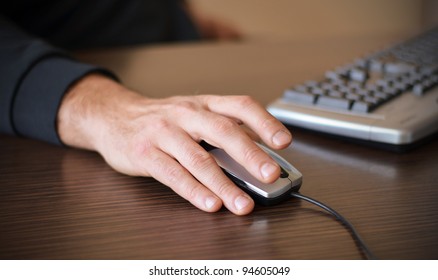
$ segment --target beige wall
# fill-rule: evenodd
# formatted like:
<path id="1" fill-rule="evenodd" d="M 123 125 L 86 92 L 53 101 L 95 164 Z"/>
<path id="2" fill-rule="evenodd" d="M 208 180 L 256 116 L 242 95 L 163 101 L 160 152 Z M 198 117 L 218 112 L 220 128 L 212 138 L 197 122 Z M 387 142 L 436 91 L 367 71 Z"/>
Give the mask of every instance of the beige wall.
<path id="1" fill-rule="evenodd" d="M 398 32 L 407 32 L 416 30 L 424 24 L 422 14 L 429 12 L 431 17 L 437 17 L 435 13 L 431 13 L 429 9 L 425 8 L 425 1 L 431 6 L 437 6 L 437 0 L 313 0 L 189 0 L 203 12 L 228 20 L 238 26 L 248 35 L 265 38 L 274 37 L 293 39 L 308 39 L 326 37 L 358 36 L 370 34 L 382 34 Z"/>

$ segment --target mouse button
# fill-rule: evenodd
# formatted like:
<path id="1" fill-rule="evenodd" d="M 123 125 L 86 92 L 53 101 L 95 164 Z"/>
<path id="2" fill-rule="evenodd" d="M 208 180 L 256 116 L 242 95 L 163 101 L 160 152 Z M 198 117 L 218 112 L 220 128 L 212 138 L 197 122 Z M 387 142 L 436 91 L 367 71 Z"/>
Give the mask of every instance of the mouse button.
<path id="1" fill-rule="evenodd" d="M 245 178 L 246 176 L 247 171 L 222 149 L 215 149 L 208 152 L 213 156 L 219 166 L 229 172 L 236 176 L 240 175 L 240 174 L 244 175 Z M 241 177 L 243 176 L 238 176 Z"/>
<path id="2" fill-rule="evenodd" d="M 228 173 L 234 177 L 240 179 L 241 181 L 254 183 L 256 180 L 243 166 L 238 163 L 222 149 L 214 149 L 216 150 L 211 150 L 209 153 L 213 156 L 219 166 Z"/>
<path id="3" fill-rule="evenodd" d="M 265 146 L 261 144 L 257 143 L 256 144 L 272 157 L 278 164 L 282 169 L 282 173 L 284 171 L 285 173 L 283 174 L 287 174 L 288 171 L 293 171 L 294 168 L 293 167 L 287 160 L 282 157 L 277 153 Z"/>
<path id="4" fill-rule="evenodd" d="M 296 167 L 291 166 L 291 170 L 289 171 L 289 175 L 288 177 L 290 181 L 291 181 L 293 186 L 295 186 L 301 184 L 302 180 L 302 173 L 295 168 Z"/>
<path id="5" fill-rule="evenodd" d="M 267 198 L 274 198 L 279 196 L 289 191 L 292 187 L 292 183 L 289 179 L 285 178 L 279 178 L 274 182 L 270 184 L 263 183 L 257 180 L 250 182 L 252 181 L 247 181 L 247 184 L 250 189 L 257 189 L 260 194 Z"/>
<path id="6" fill-rule="evenodd" d="M 245 187 L 256 193 L 261 196 L 268 198 L 276 197 L 282 194 L 292 188 L 292 183 L 290 179 L 286 178 L 281 178 L 277 179 L 274 183 L 268 184 L 259 181 L 246 170 L 243 166 L 238 163 L 222 149 L 217 149 L 209 151 L 209 152 L 214 158 L 220 167 L 228 173 L 233 177 L 244 183 Z"/>

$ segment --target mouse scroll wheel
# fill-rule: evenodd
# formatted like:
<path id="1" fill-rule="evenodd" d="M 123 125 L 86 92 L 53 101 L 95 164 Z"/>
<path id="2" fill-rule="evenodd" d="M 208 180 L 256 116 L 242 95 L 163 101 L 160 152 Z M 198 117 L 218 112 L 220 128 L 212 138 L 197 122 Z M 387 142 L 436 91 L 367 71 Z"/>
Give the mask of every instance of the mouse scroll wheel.
<path id="1" fill-rule="evenodd" d="M 289 177 L 289 173 L 284 169 L 282 169 L 284 168 L 280 166 L 281 171 L 280 176 L 280 178 L 287 178 Z"/>

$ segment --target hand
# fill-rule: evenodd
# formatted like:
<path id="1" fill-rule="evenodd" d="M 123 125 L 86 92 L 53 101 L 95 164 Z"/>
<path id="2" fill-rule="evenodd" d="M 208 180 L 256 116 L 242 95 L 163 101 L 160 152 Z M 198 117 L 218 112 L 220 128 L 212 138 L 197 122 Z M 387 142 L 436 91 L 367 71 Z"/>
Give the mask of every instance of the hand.
<path id="1" fill-rule="evenodd" d="M 214 160 L 198 143 L 203 140 L 212 145 L 222 148 L 241 164 L 254 176 L 264 182 L 274 182 L 279 176 L 280 170 L 275 161 L 256 145 L 240 125 L 244 124 L 260 136 L 263 141 L 272 148 L 279 149 L 287 147 L 291 141 L 291 136 L 288 130 L 251 98 L 246 96 L 189 96 L 160 99 L 150 99 L 129 90 L 105 77 L 92 74 L 82 79 L 67 93 L 62 102 L 58 116 L 58 130 L 62 141 L 68 145 L 98 151 L 111 167 L 122 173 L 135 176 L 151 176 L 169 187 L 200 209 L 210 212 L 218 211 L 223 204 L 232 212 L 239 215 L 247 214 L 252 211 L 254 204 L 251 198 L 231 182 L 224 174 Z"/>

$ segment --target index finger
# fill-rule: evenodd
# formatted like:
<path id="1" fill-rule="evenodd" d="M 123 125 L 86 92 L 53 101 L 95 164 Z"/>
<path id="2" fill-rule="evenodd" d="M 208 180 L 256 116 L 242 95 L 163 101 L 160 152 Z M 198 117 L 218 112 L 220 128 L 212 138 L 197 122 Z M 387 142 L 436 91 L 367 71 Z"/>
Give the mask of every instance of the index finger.
<path id="1" fill-rule="evenodd" d="M 203 96 L 204 100 L 204 105 L 211 111 L 222 115 L 240 120 L 258 134 L 266 144 L 275 149 L 281 149 L 287 147 L 292 142 L 292 136 L 287 128 L 267 111 L 257 102 L 252 98 L 248 96 Z"/>

